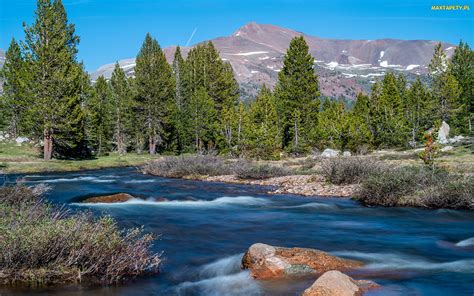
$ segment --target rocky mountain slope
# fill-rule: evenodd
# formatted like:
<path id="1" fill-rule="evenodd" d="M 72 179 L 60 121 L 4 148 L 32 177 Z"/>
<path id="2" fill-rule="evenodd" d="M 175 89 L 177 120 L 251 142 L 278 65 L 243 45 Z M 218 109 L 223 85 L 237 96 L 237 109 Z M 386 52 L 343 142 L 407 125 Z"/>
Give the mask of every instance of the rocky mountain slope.
<path id="1" fill-rule="evenodd" d="M 359 91 L 370 92 L 371 84 L 381 77 L 388 71 L 402 72 L 407 75 L 407 79 L 411 80 L 420 75 L 425 76 L 435 45 L 439 41 L 382 39 L 378 40 L 348 40 L 326 39 L 312 36 L 292 30 L 272 25 L 258 24 L 253 22 L 245 25 L 229 36 L 216 38 L 211 40 L 219 51 L 222 59 L 229 61 L 234 69 L 236 78 L 242 89 L 243 97 L 254 96 L 263 83 L 273 88 L 277 80 L 278 73 L 281 69 L 284 55 L 291 39 L 296 36 L 303 35 L 309 46 L 311 54 L 315 57 L 315 66 L 320 78 L 320 85 L 323 95 L 334 97 L 344 96 L 348 98 L 354 98 Z M 99 68 L 94 72 L 90 74 L 93 81 L 100 75 L 110 78 L 115 63 L 110 63 Z M 118 61 L 128 75 L 134 75 L 135 58 L 131 58 Z M 175 50 L 175 46 L 164 48 L 167 59 L 171 64 Z M 448 56 L 452 55 L 455 46 L 448 43 L 441 43 Z M 183 47 L 182 51 L 185 56 L 190 48 Z M 0 50 L 0 65 L 5 61 Z"/>

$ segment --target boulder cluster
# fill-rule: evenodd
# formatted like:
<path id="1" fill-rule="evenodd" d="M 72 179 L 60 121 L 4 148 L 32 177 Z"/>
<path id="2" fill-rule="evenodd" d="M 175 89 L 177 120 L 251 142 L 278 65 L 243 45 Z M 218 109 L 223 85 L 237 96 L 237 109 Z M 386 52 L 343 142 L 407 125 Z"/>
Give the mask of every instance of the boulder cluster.
<path id="1" fill-rule="evenodd" d="M 364 280 L 355 280 L 341 272 L 350 271 L 363 266 L 363 262 L 340 258 L 319 250 L 304 248 L 291 248 L 277 247 L 261 243 L 256 243 L 250 247 L 243 257 L 241 267 L 249 270 L 251 275 L 254 279 L 263 280 L 286 279 L 296 276 L 314 275 L 317 279 L 310 287 L 305 290 L 302 296 L 354 296 L 363 295 L 367 290 L 378 287 L 375 282 Z"/>

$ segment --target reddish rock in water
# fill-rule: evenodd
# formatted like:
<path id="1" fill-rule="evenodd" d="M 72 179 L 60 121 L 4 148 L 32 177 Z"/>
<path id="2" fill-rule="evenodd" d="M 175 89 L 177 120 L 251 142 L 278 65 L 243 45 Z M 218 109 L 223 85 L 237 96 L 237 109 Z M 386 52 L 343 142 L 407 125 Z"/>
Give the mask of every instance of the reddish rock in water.
<path id="1" fill-rule="evenodd" d="M 129 200 L 134 199 L 134 196 L 131 195 L 126 193 L 116 193 L 118 194 L 107 195 L 88 198 L 82 202 L 85 203 L 116 203 L 125 202 Z"/>
<path id="2" fill-rule="evenodd" d="M 266 279 L 281 278 L 290 276 L 312 274 L 320 274 L 330 270 L 342 270 L 340 271 L 350 270 L 362 266 L 363 262 L 339 258 L 318 250 L 303 248 L 291 248 L 275 247 L 260 243 L 251 246 L 243 257 L 241 267 L 244 269 L 249 269 L 253 278 L 258 279 Z"/>
<path id="3" fill-rule="evenodd" d="M 337 270 L 333 270 L 326 272 L 317 279 L 312 286 L 305 290 L 302 296 L 358 296 L 363 295 L 363 293 L 370 289 L 379 287 L 379 285 L 371 281 L 363 280 L 355 280 Z"/>

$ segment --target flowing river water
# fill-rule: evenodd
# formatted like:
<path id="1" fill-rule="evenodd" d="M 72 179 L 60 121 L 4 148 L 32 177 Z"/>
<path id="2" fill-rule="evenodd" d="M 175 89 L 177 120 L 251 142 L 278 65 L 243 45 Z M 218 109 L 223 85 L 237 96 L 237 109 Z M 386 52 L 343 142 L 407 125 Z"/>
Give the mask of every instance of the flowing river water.
<path id="1" fill-rule="evenodd" d="M 0 288 L 0 295 L 237 295 L 299 295 L 315 281 L 314 277 L 283 281 L 256 281 L 250 278 L 248 272 L 240 270 L 240 262 L 243 254 L 252 243 L 261 242 L 277 246 L 314 248 L 326 251 L 338 256 L 364 261 L 368 265 L 350 275 L 356 278 L 370 279 L 383 286 L 366 295 L 474 295 L 474 212 L 447 210 L 427 210 L 407 208 L 369 208 L 349 199 L 306 197 L 265 194 L 270 188 L 163 178 L 144 175 L 131 168 L 120 168 L 95 171 L 7 176 L 6 183 L 22 177 L 28 185 L 43 183 L 51 185 L 52 189 L 46 197 L 50 201 L 77 210 L 90 210 L 97 214 L 110 214 L 125 228 L 143 225 L 146 231 L 161 235 L 154 245 L 155 251 L 163 251 L 164 262 L 160 274 L 140 278 L 128 283 L 107 287 L 76 285 L 36 289 L 24 288 Z M 88 196 L 125 192 L 146 199 L 113 204 L 83 204 L 79 201 Z M 157 202 L 162 197 L 170 201 Z"/>

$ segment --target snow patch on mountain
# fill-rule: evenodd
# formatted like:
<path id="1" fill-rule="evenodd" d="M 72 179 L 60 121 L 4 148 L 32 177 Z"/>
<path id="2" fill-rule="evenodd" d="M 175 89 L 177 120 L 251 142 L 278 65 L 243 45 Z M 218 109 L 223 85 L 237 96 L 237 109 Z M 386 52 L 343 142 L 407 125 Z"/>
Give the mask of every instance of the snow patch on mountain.
<path id="1" fill-rule="evenodd" d="M 421 65 L 416 65 L 410 64 L 412 65 L 408 65 L 406 68 L 407 71 L 413 70 L 414 69 L 420 66 Z"/>
<path id="2" fill-rule="evenodd" d="M 255 51 L 253 52 L 245 52 L 233 54 L 227 53 L 223 53 L 227 55 L 243 56 L 247 56 L 263 54 L 269 53 L 266 51 Z"/>

